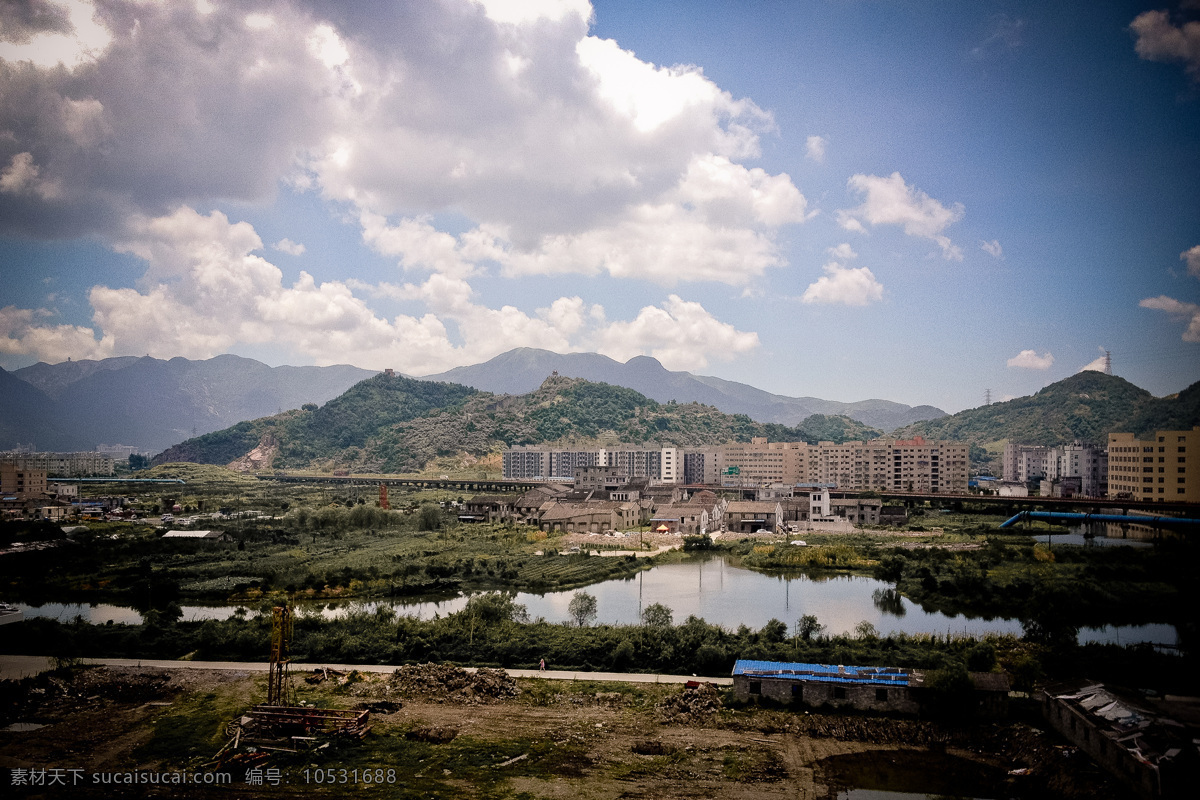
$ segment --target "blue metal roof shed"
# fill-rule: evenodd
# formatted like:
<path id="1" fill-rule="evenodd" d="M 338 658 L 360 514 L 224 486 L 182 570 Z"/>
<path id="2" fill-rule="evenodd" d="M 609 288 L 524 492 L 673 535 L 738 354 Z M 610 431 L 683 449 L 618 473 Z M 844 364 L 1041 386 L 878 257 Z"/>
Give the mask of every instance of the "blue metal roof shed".
<path id="1" fill-rule="evenodd" d="M 868 684 L 882 686 L 909 686 L 910 670 L 888 667 L 869 667 L 747 660 L 737 660 L 731 675 L 758 678 L 772 678 L 850 684 Z"/>

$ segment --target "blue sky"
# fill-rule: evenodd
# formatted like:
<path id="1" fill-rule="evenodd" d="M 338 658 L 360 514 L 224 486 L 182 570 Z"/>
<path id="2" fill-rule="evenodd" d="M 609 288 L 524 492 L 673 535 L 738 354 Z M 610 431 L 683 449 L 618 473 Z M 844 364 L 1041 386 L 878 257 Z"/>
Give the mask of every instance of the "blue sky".
<path id="1" fill-rule="evenodd" d="M 1161 396 L 1200 380 L 1200 3 L 887 2 L 880 0 L 745 3 L 453 0 L 411 3 L 24 0 L 0 10 L 0 367 L 127 354 L 203 358 L 229 351 L 277 364 L 348 363 L 421 375 L 482 361 L 516 346 L 658 357 L 666 366 L 746 382 L 777 393 L 850 401 L 877 397 L 956 410 L 1034 391 L 1112 354 L 1114 372 Z"/>

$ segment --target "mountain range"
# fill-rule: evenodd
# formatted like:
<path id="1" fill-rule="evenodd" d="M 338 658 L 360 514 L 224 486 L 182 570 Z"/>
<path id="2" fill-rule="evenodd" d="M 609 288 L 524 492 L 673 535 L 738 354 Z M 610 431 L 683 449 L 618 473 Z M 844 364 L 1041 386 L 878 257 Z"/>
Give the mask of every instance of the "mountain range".
<path id="1" fill-rule="evenodd" d="M 300 407 L 304 403 L 323 404 L 376 372 L 345 365 L 322 367 L 270 367 L 258 361 L 231 354 L 203 360 L 126 357 L 47 364 L 40 363 L 10 372 L 0 371 L 0 450 L 30 444 L 34 449 L 59 451 L 92 450 L 99 444 L 123 444 L 152 454 L 194 435 L 223 429 L 241 421 Z"/>
<path id="2" fill-rule="evenodd" d="M 154 464 L 178 461 L 233 465 L 238 468 L 347 469 L 358 472 L 412 472 L 422 470 L 435 458 L 460 457 L 469 462 L 515 445 L 551 443 L 565 445 L 713 446 L 760 436 L 776 441 L 869 439 L 884 433 L 849 418 L 811 415 L 798 427 L 752 421 L 747 415 L 731 415 L 701 403 L 660 403 L 628 388 L 552 374 L 530 393 L 497 395 L 460 385 L 381 374 L 359 383 L 329 403 L 243 423 L 180 443 L 155 457 Z"/>
<path id="3" fill-rule="evenodd" d="M 9 372 L 0 369 L 0 450 L 23 446 L 56 451 L 91 450 L 101 443 L 131 445 L 145 452 L 158 452 L 184 440 L 311 403 L 324 404 L 377 372 L 346 365 L 319 367 L 270 367 L 253 359 L 224 355 L 205 360 L 123 357 L 34 365 Z M 868 427 L 886 431 L 911 422 L 943 416 L 944 412 L 930 406 L 913 407 L 880 399 L 845 403 L 809 397 L 794 398 L 770 393 L 745 384 L 670 370 L 651 357 L 636 357 L 623 364 L 603 355 L 582 353 L 564 355 L 522 347 L 482 363 L 423 378 L 430 381 L 456 383 L 495 394 L 524 394 L 534 390 L 552 373 L 630 388 L 655 401 L 699 402 L 732 414 L 744 414 L 760 422 L 795 426 L 814 414 L 847 416 Z"/>
<path id="4" fill-rule="evenodd" d="M 516 348 L 481 364 L 455 368 L 423 379 L 456 383 L 496 394 L 524 394 L 535 390 L 550 373 L 630 388 L 661 404 L 673 400 L 680 403 L 695 402 L 713 406 L 728 414 L 744 414 L 759 422 L 794 426 L 813 414 L 845 416 L 886 432 L 915 422 L 946 416 L 944 411 L 928 405 L 914 407 L 881 399 L 847 402 L 831 401 L 813 397 L 792 397 L 775 394 L 742 383 L 666 369 L 657 359 L 646 356 L 635 357 L 624 363 L 596 353 L 561 354 L 535 348 Z"/>
<path id="5" fill-rule="evenodd" d="M 154 457 L 155 464 L 177 461 L 232 465 L 242 469 L 348 469 L 359 472 L 412 472 L 428 469 L 435 460 L 449 457 L 465 464 L 494 455 L 508 446 L 529 444 L 678 446 L 692 449 L 762 436 L 774 441 L 841 441 L 880 437 L 884 432 L 843 416 L 810 415 L 798 426 L 758 422 L 742 414 L 731 415 L 701 403 L 658 402 L 628 388 L 553 374 L 530 393 L 497 395 L 456 384 L 380 374 L 359 383 L 329 403 L 247 422 L 186 441 Z M 1034 395 L 915 423 L 893 434 L 970 442 L 974 466 L 992 466 L 1007 440 L 1042 446 L 1081 440 L 1103 444 L 1110 431 L 1130 431 L 1143 436 L 1157 429 L 1186 429 L 1200 422 L 1200 382 L 1175 395 L 1159 399 L 1120 377 L 1085 371 L 1048 386 Z"/>

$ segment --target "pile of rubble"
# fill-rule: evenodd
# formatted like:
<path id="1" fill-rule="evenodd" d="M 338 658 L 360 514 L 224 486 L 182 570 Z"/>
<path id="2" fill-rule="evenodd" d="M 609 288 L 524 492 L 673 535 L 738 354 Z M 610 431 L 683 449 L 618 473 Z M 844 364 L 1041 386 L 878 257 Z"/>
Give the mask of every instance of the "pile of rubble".
<path id="1" fill-rule="evenodd" d="M 159 700 L 171 696 L 177 688 L 168 673 L 159 671 L 144 671 L 133 668 L 88 667 L 71 671 L 61 670 L 15 680 L 0 681 L 0 727 L 31 714 L 53 715 L 73 711 L 82 707 L 110 702 L 140 704 Z"/>
<path id="2" fill-rule="evenodd" d="M 681 693 L 669 696 L 660 703 L 657 707 L 664 721 L 682 723 L 703 721 L 721 709 L 723 704 L 718 690 L 711 684 L 689 682 Z"/>
<path id="3" fill-rule="evenodd" d="M 456 738 L 459 732 L 457 728 L 448 726 L 418 726 L 406 732 L 405 737 L 410 740 L 439 744 L 447 743 Z"/>
<path id="4" fill-rule="evenodd" d="M 484 703 L 515 696 L 520 691 L 513 679 L 502 669 L 480 668 L 472 672 L 452 665 L 427 663 L 418 665 L 405 665 L 396 670 L 389 681 L 391 690 L 402 696 L 430 698 L 438 702 Z"/>

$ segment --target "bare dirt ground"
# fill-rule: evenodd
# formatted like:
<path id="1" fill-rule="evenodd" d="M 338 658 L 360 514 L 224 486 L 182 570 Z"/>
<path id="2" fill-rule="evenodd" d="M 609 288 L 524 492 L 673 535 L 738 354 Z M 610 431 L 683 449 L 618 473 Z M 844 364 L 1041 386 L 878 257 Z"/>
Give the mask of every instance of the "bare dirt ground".
<path id="1" fill-rule="evenodd" d="M 841 715 L 756 707 L 728 708 L 730 696 L 713 688 L 700 693 L 677 686 L 514 680 L 502 674 L 470 679 L 433 665 L 401 675 L 354 673 L 324 676 L 310 684 L 296 675 L 297 701 L 318 707 L 353 708 L 380 702 L 367 736 L 297 753 L 275 752 L 262 767 L 278 770 L 279 785 L 248 785 L 245 772 L 234 769 L 230 787 L 82 784 L 59 786 L 12 784 L 19 770 L 79 769 L 89 782 L 93 773 L 145 770 L 213 770 L 213 755 L 229 740 L 229 723 L 264 697 L 264 675 L 223 671 L 93 668 L 0 684 L 0 728 L 17 721 L 46 724 L 37 730 L 0 733 L 0 795 L 26 797 L 281 797 L 342 796 L 615 800 L 619 798 L 830 798 L 855 775 L 886 775 L 891 771 L 960 773 L 971 786 L 991 787 L 988 797 L 1121 797 L 1123 793 L 1095 768 L 1041 731 L 1020 723 L 954 725 L 909 719 Z M 1011 777 L 1008 771 L 1025 768 L 1031 774 Z"/>

